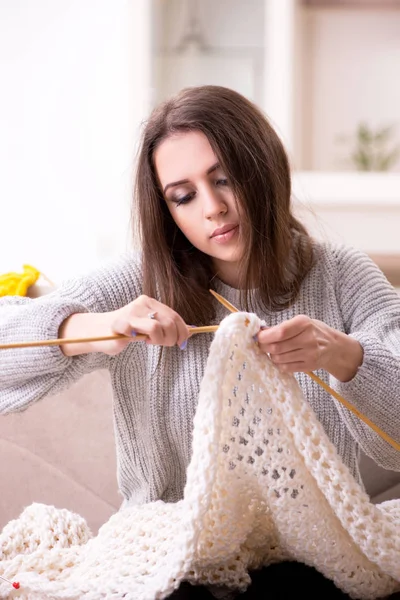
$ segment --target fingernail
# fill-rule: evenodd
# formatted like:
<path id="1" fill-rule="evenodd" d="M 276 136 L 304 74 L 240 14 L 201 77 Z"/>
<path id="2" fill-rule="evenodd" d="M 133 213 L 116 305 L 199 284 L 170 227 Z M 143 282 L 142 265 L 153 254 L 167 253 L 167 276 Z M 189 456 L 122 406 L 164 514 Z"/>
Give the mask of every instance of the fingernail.
<path id="1" fill-rule="evenodd" d="M 179 346 L 181 350 L 185 350 L 187 346 L 188 341 L 186 340 Z"/>
<path id="2" fill-rule="evenodd" d="M 134 337 L 136 337 L 137 336 L 137 332 L 133 330 L 131 332 L 131 336 Z"/>
<path id="3" fill-rule="evenodd" d="M 257 334 L 253 336 L 253 340 L 256 341 L 257 341 L 257 335 L 259 334 Z"/>

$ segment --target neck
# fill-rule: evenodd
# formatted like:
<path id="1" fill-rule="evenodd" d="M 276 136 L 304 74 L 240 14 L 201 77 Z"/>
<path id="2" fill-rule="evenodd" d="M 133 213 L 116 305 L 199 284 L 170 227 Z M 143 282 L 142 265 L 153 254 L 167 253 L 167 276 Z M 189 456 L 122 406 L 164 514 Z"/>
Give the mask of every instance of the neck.
<path id="1" fill-rule="evenodd" d="M 237 262 L 230 262 L 218 261 L 214 260 L 215 275 L 225 284 L 233 288 L 240 289 L 239 268 Z"/>

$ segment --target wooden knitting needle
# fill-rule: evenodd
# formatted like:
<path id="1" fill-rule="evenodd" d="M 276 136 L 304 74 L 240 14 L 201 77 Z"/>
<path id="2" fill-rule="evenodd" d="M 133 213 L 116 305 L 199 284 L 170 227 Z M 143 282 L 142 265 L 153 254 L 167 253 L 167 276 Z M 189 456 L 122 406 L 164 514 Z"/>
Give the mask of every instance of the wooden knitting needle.
<path id="1" fill-rule="evenodd" d="M 343 405 L 365 423 L 383 439 L 399 452 L 400 450 L 400 444 L 393 439 L 381 429 L 349 402 L 334 390 L 315 374 L 307 371 L 306 374 Z M 231 312 L 239 312 L 239 310 L 228 301 L 216 292 L 210 289 L 211 294 L 226 308 Z"/>
<path id="2" fill-rule="evenodd" d="M 33 347 L 46 346 L 55 346 L 67 344 L 85 343 L 89 342 L 106 341 L 111 341 L 121 339 L 128 339 L 133 342 L 138 341 L 142 341 L 148 339 L 148 336 L 144 334 L 138 334 L 135 336 L 128 336 L 121 334 L 116 334 L 108 336 L 91 337 L 85 338 L 60 338 L 48 340 L 21 342 L 16 342 L 0 345 L 0 349 L 9 349 Z M 212 326 L 188 327 L 190 335 L 213 332 L 218 330 L 218 325 Z"/>

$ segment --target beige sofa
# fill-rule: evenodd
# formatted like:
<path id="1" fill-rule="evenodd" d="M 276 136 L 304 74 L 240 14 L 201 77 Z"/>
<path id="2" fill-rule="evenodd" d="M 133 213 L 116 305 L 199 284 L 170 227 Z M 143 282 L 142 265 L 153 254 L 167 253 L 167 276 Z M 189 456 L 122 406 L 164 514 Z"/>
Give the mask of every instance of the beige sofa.
<path id="1" fill-rule="evenodd" d="M 67 390 L 56 396 L 45 398 L 25 411 L 0 417 L 0 479 L 1 483 L 0 506 L 0 529 L 11 519 L 16 518 L 25 507 L 33 502 L 40 502 L 70 509 L 84 516 L 94 533 L 120 506 L 122 499 L 118 492 L 112 418 L 111 389 L 108 372 L 99 371 L 84 377 Z"/>

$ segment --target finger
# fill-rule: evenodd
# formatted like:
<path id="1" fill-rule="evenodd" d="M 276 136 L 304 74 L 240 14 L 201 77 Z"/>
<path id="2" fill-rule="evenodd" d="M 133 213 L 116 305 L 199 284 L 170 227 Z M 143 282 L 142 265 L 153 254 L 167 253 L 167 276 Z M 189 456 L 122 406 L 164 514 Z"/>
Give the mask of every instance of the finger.
<path id="1" fill-rule="evenodd" d="M 303 315 L 299 315 L 299 316 L 267 329 L 262 329 L 258 334 L 257 338 L 260 344 L 271 344 L 288 340 L 293 338 L 299 335 L 310 325 L 311 319 Z"/>
<path id="2" fill-rule="evenodd" d="M 298 372 L 307 372 L 311 369 L 306 368 L 305 363 L 303 362 L 294 362 L 292 363 L 281 364 L 279 365 L 275 365 L 281 373 L 290 373 L 290 374 Z"/>
<path id="3" fill-rule="evenodd" d="M 183 349 L 186 347 L 187 341 L 190 335 L 188 326 L 186 324 L 180 316 L 176 313 L 175 314 L 175 321 L 177 329 L 178 336 L 177 339 L 177 345 Z"/>
<path id="4" fill-rule="evenodd" d="M 189 336 L 189 331 L 187 326 L 179 314 L 158 301 L 153 299 L 147 298 L 145 304 L 149 311 L 157 312 L 155 319 L 162 325 L 164 334 L 164 340 L 163 345 L 171 346 L 176 345 L 181 346 L 185 344 Z"/>
<path id="5" fill-rule="evenodd" d="M 125 330 L 120 332 L 128 335 L 132 335 L 132 332 L 139 333 L 147 335 L 149 339 L 145 341 L 155 345 L 163 345 L 166 337 L 162 324 L 155 319 L 136 317 L 131 317 L 125 324 L 120 326 L 119 329 L 123 329 Z"/>
<path id="6" fill-rule="evenodd" d="M 259 340 L 259 346 L 262 351 L 269 354 L 278 355 L 303 349 L 305 344 L 303 332 L 294 337 L 283 341 L 271 343 L 265 343 Z"/>
<path id="7" fill-rule="evenodd" d="M 172 346 L 176 344 L 181 347 L 187 340 L 189 336 L 189 331 L 188 327 L 178 313 L 162 304 L 157 301 L 153 301 L 152 306 L 153 311 L 158 309 L 156 319 L 162 324 L 165 335 L 164 345 Z"/>
<path id="8" fill-rule="evenodd" d="M 304 350 L 300 349 L 301 350 L 296 350 L 287 352 L 280 354 L 274 354 L 270 353 L 270 358 L 273 363 L 277 365 L 281 365 L 293 363 L 303 363 L 305 366 L 305 355 Z"/>
<path id="9" fill-rule="evenodd" d="M 166 346 L 172 346 L 176 345 L 178 338 L 178 330 L 174 319 L 168 313 L 167 315 L 158 313 L 156 320 L 151 320 L 155 324 L 159 324 L 163 338 L 162 342 L 156 342 Z M 150 340 L 149 343 L 153 343 Z M 157 334 L 160 332 L 156 332 Z"/>
<path id="10" fill-rule="evenodd" d="M 187 341 L 190 336 L 189 328 L 183 320 L 178 314 L 174 312 L 172 317 L 174 325 L 175 325 L 176 343 L 181 349 L 186 349 Z"/>
<path id="11" fill-rule="evenodd" d="M 157 322 L 161 325 L 163 336 L 163 342 L 158 342 L 165 346 L 172 346 L 177 345 L 183 349 L 185 348 L 185 343 L 189 336 L 189 331 L 187 326 L 178 314 L 173 311 L 169 311 L 166 313 L 159 312 L 153 322 Z M 149 343 L 153 343 L 153 341 L 149 339 Z"/>
<path id="12" fill-rule="evenodd" d="M 133 332 L 134 333 L 140 332 L 134 328 L 131 323 L 133 319 L 129 320 L 125 318 L 121 318 L 116 320 L 112 325 L 112 333 L 125 335 L 131 337 Z M 145 332 L 140 331 L 141 334 Z"/>
<path id="13" fill-rule="evenodd" d="M 150 321 L 150 323 L 145 325 L 146 326 L 149 338 L 146 343 L 153 345 L 173 346 L 176 342 L 177 333 L 175 328 L 169 315 L 170 310 L 165 305 L 154 299 L 146 296 L 143 300 L 145 314 L 143 316 L 145 319 Z"/>

